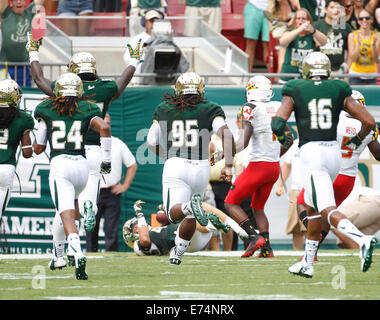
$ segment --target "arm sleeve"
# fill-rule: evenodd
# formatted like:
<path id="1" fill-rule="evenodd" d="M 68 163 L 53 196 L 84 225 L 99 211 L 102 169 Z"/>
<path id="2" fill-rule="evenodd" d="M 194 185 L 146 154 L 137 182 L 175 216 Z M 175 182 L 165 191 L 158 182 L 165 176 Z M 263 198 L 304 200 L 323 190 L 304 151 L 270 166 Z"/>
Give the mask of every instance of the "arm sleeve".
<path id="1" fill-rule="evenodd" d="M 219 129 L 225 125 L 226 125 L 226 122 L 224 118 L 220 116 L 216 117 L 215 117 L 212 123 L 212 128 L 214 133 L 218 132 Z"/>
<path id="2" fill-rule="evenodd" d="M 35 132 L 36 139 L 36 143 L 40 145 L 46 145 L 47 143 L 47 127 L 45 121 L 41 118 L 39 118 L 36 127 L 36 134 Z"/>
<path id="3" fill-rule="evenodd" d="M 150 128 L 147 136 L 147 140 L 148 144 L 154 146 L 159 145 L 161 138 L 161 131 L 159 123 L 156 121 L 154 121 L 151 126 Z"/>

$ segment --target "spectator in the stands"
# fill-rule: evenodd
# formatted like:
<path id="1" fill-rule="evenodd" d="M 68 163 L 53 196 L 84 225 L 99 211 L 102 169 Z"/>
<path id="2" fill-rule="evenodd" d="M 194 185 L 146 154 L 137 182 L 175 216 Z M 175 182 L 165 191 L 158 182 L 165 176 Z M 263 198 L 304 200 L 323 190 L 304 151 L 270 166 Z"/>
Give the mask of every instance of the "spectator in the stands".
<path id="1" fill-rule="evenodd" d="M 264 12 L 267 18 L 270 22 L 270 31 L 274 39 L 279 39 L 286 30 L 291 27 L 295 16 L 295 11 L 290 0 L 270 0 L 268 6 L 269 18 L 268 13 Z M 281 72 L 282 65 L 284 61 L 286 51 L 286 47 L 278 45 L 277 56 L 277 73 Z M 273 82 L 278 82 L 277 77 Z"/>
<path id="2" fill-rule="evenodd" d="M 263 13 L 268 9 L 268 0 L 249 0 L 245 6 L 243 14 L 244 14 L 244 37 L 246 40 L 246 47 L 245 51 L 249 57 L 249 72 L 251 72 L 255 62 L 255 56 L 256 46 L 261 34 L 262 48 L 262 56 L 264 61 L 267 65 L 267 69 L 269 70 L 268 63 L 268 55 L 269 33 L 269 22 Z"/>
<path id="3" fill-rule="evenodd" d="M 130 0 L 128 3 L 127 13 L 128 13 L 130 17 L 129 22 L 129 37 L 133 37 L 145 31 L 145 22 L 144 17 L 147 12 L 152 9 L 160 12 L 165 16 L 167 12 L 167 4 L 166 0 Z"/>
<path id="4" fill-rule="evenodd" d="M 323 46 L 320 47 L 320 51 L 330 58 L 332 74 L 347 73 L 348 69 L 347 65 L 345 62 L 345 55 L 348 48 L 348 35 L 352 30 L 349 24 L 345 20 L 345 11 L 343 5 L 342 0 L 326 0 L 325 15 L 325 19 L 320 19 L 313 24 L 315 28 L 323 33 L 327 36 L 327 43 Z"/>
<path id="5" fill-rule="evenodd" d="M 220 2 L 222 0 L 186 0 L 185 13 L 185 18 L 200 17 L 216 32 L 220 33 L 222 28 L 222 14 Z M 185 22 L 184 36 L 200 36 L 200 25 L 199 20 L 193 19 L 186 19 Z"/>
<path id="6" fill-rule="evenodd" d="M 93 5 L 92 0 L 59 0 L 58 11 L 58 17 L 65 17 L 70 18 L 60 20 L 62 24 L 62 29 L 67 35 L 72 36 L 87 36 L 92 21 L 89 19 L 79 19 L 75 17 L 79 17 L 92 16 L 93 12 Z"/>
<path id="7" fill-rule="evenodd" d="M 120 12 L 122 11 L 122 7 L 121 0 L 92 0 L 93 2 L 93 6 L 94 12 Z"/>
<path id="8" fill-rule="evenodd" d="M 282 66 L 281 73 L 299 73 L 299 68 L 304 58 L 310 53 L 314 51 L 321 46 L 325 45 L 327 42 L 327 36 L 312 26 L 313 21 L 311 15 L 307 9 L 302 8 L 296 11 L 295 18 L 292 28 L 291 28 L 283 34 L 279 40 L 280 45 L 287 48 L 284 62 Z M 292 78 L 282 77 L 280 80 L 281 84 Z"/>
<path id="9" fill-rule="evenodd" d="M 141 56 L 143 61 L 144 57 L 144 43 L 150 39 L 152 35 L 152 32 L 154 21 L 158 20 L 163 18 L 163 14 L 157 10 L 150 10 L 146 12 L 144 17 L 145 23 L 145 31 L 142 32 L 136 35 L 130 40 L 129 44 L 133 47 L 134 49 L 141 38 L 141 43 L 140 47 L 142 51 Z M 126 49 L 123 58 L 126 64 L 129 65 L 130 57 L 130 53 L 128 49 Z M 131 81 L 132 84 L 143 84 L 143 78 L 139 77 L 133 77 Z M 141 63 L 135 71 L 135 75 L 141 72 Z"/>
<path id="10" fill-rule="evenodd" d="M 352 30 L 356 30 L 360 28 L 360 26 L 358 22 L 358 18 L 361 10 L 364 9 L 364 0 L 351 0 L 352 7 L 352 11 L 347 21 L 350 25 L 352 29 Z M 349 4 L 345 5 L 348 6 L 349 6 Z"/>
<path id="11" fill-rule="evenodd" d="M 290 0 L 296 10 L 303 8 L 307 9 L 311 15 L 313 21 L 324 18 L 325 14 L 324 8 L 325 10 L 324 4 L 325 0 Z"/>
<path id="12" fill-rule="evenodd" d="M 8 62 L 26 63 L 29 62 L 28 52 L 24 49 L 27 42 L 27 33 L 32 31 L 32 20 L 43 4 L 45 0 L 36 0 L 30 3 L 28 7 L 26 7 L 26 0 L 11 0 L 8 6 L 8 0 L 0 0 L 1 26 L 1 34 L 2 38 L 0 56 L 0 62 L 4 62 L 0 66 L 1 72 L 4 72 L 4 77 L 8 71 L 9 76 L 13 79 L 22 87 L 31 87 L 30 74 L 30 68 L 28 65 L 22 66 L 13 66 L 7 63 Z"/>
<path id="13" fill-rule="evenodd" d="M 378 32 L 372 29 L 373 18 L 367 10 L 363 9 L 359 13 L 358 21 L 360 28 L 350 33 L 348 39 L 348 55 L 347 64 L 350 66 L 349 73 L 358 75 L 358 77 L 353 78 L 349 78 L 349 83 L 354 85 L 359 84 L 376 84 L 377 79 L 373 75 L 377 73 L 377 61 L 380 50 L 380 41 Z"/>

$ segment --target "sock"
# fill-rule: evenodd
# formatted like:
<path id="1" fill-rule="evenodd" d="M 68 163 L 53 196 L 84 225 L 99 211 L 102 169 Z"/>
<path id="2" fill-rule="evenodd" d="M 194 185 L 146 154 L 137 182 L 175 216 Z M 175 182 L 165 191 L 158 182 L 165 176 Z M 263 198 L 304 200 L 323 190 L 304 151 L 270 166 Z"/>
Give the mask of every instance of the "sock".
<path id="1" fill-rule="evenodd" d="M 247 232 L 248 235 L 251 235 L 256 236 L 257 234 L 257 233 L 254 228 L 253 224 L 251 220 L 247 219 L 240 225 L 243 230 Z"/>
<path id="2" fill-rule="evenodd" d="M 187 249 L 190 243 L 190 240 L 185 240 L 181 238 L 177 235 L 175 239 L 175 243 L 178 251 L 181 252 L 185 252 Z"/>
<path id="3" fill-rule="evenodd" d="M 347 219 L 344 219 L 340 220 L 337 226 L 337 230 L 341 232 L 345 235 L 352 239 L 354 241 L 360 246 L 361 246 L 364 235 L 361 231 L 346 218 Z"/>
<path id="4" fill-rule="evenodd" d="M 181 205 L 181 209 L 184 215 L 188 215 L 192 214 L 191 205 L 190 206 L 190 201 Z"/>
<path id="5" fill-rule="evenodd" d="M 67 238 L 68 242 L 69 250 L 71 250 L 74 254 L 76 257 L 77 255 L 81 256 L 83 255 L 80 244 L 80 239 L 79 234 L 75 233 L 70 233 Z"/>
<path id="6" fill-rule="evenodd" d="M 79 220 L 75 220 L 74 222 L 76 227 L 79 233 L 80 227 L 80 221 Z"/>
<path id="7" fill-rule="evenodd" d="M 66 241 L 53 241 L 53 248 L 54 258 L 62 258 L 64 254 L 65 242 Z"/>
<path id="8" fill-rule="evenodd" d="M 305 252 L 304 259 L 301 260 L 309 266 L 312 266 L 314 261 L 314 258 L 318 248 L 319 242 L 319 241 L 312 240 L 306 239 L 305 244 Z"/>
<path id="9" fill-rule="evenodd" d="M 307 211 L 305 210 L 301 212 L 299 216 L 299 218 L 307 230 L 308 223 L 307 216 Z"/>

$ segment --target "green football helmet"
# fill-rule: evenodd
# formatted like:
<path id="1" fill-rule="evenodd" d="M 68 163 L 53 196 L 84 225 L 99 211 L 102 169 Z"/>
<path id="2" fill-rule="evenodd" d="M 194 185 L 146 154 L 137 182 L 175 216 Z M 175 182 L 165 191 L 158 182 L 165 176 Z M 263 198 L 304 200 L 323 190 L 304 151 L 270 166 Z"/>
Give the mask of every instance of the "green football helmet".
<path id="1" fill-rule="evenodd" d="M 301 69 L 302 77 L 305 79 L 309 79 L 313 77 L 329 77 L 331 72 L 331 64 L 328 56 L 323 53 L 319 52 L 312 52 L 305 57 L 302 63 Z"/>
<path id="2" fill-rule="evenodd" d="M 69 64 L 68 71 L 77 74 L 87 73 L 91 73 L 97 75 L 96 65 L 96 61 L 94 57 L 91 53 L 87 52 L 78 52 L 73 55 L 70 60 Z"/>
<path id="3" fill-rule="evenodd" d="M 13 80 L 8 79 L 4 80 L 0 80 L 0 107 L 17 107 L 19 104 L 21 100 L 22 94 L 22 90 L 18 84 Z"/>
<path id="4" fill-rule="evenodd" d="M 133 249 L 134 245 L 134 242 L 139 239 L 139 235 L 138 232 L 133 232 L 134 226 L 137 225 L 137 218 L 135 217 L 133 218 L 128 220 L 124 223 L 122 231 L 123 237 L 123 239 L 126 245 Z"/>
<path id="5" fill-rule="evenodd" d="M 79 76 L 74 73 L 70 72 L 62 74 L 57 80 L 56 79 L 54 90 L 54 94 L 58 97 L 62 96 L 67 97 L 71 97 L 69 96 L 81 98 L 83 94 L 83 85 L 82 81 L 79 77 Z"/>
<path id="6" fill-rule="evenodd" d="M 193 72 L 188 72 L 179 76 L 176 82 L 175 87 L 175 92 L 176 96 L 179 96 L 189 94 L 199 94 L 197 95 L 203 96 L 204 92 L 204 82 L 202 78 L 197 74 Z"/>

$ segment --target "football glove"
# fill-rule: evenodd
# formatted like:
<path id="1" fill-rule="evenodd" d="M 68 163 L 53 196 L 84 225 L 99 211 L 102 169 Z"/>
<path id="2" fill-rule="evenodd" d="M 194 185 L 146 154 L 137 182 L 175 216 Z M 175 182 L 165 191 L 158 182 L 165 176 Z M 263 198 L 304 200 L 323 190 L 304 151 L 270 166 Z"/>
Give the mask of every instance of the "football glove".
<path id="1" fill-rule="evenodd" d="M 101 169 L 101 173 L 104 174 L 109 174 L 111 171 L 111 162 L 102 162 L 100 167 Z"/>
<path id="2" fill-rule="evenodd" d="M 134 208 L 135 213 L 137 217 L 137 218 L 145 216 L 144 215 L 144 214 L 142 210 L 142 206 L 141 205 L 145 203 L 145 202 L 141 200 L 137 200 L 134 204 L 133 208 Z"/>
<path id="3" fill-rule="evenodd" d="M 361 144 L 362 143 L 362 139 L 360 138 L 358 134 L 356 134 L 356 135 L 347 141 L 344 145 L 352 150 L 356 150 Z"/>
<path id="4" fill-rule="evenodd" d="M 371 142 L 372 141 L 376 141 L 378 139 L 379 129 L 377 124 L 376 124 L 374 130 L 374 132 L 372 138 Z"/>
<path id="5" fill-rule="evenodd" d="M 134 49 L 129 45 L 131 44 L 127 44 L 127 48 L 128 48 L 131 60 L 131 62 L 130 64 L 136 67 L 137 67 L 138 64 L 143 62 L 141 54 L 141 43 L 142 39 L 139 39 L 139 40 L 135 48 Z"/>
<path id="6" fill-rule="evenodd" d="M 284 133 L 285 134 L 281 136 L 277 136 L 277 138 L 281 145 L 286 149 L 288 149 L 292 144 L 291 132 L 289 131 L 288 131 Z"/>
<path id="7" fill-rule="evenodd" d="M 28 38 L 26 46 L 26 50 L 29 52 L 34 51 L 38 51 L 40 46 L 41 46 L 42 42 L 42 38 L 41 38 L 36 41 L 34 40 L 33 36 L 29 31 L 27 34 Z"/>
<path id="8" fill-rule="evenodd" d="M 215 163 L 223 159 L 224 156 L 223 151 L 217 151 L 215 152 L 210 155 L 209 163 L 210 161 L 210 166 L 216 165 L 215 164 Z"/>

